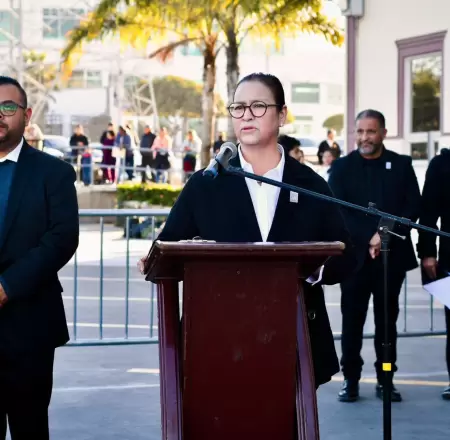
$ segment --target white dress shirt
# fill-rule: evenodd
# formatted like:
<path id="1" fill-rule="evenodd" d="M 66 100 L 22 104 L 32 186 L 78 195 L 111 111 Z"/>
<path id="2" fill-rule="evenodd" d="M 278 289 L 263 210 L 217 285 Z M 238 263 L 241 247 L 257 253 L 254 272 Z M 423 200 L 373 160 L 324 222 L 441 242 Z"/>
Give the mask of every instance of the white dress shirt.
<path id="1" fill-rule="evenodd" d="M 9 160 L 13 162 L 18 162 L 19 157 L 23 144 L 23 137 L 20 142 L 16 148 L 8 153 L 7 155 L 1 158 L 0 157 L 0 162 L 4 162 L 7 160 Z"/>
<path id="2" fill-rule="evenodd" d="M 246 182 L 251 198 L 260 230 L 263 242 L 266 242 L 272 225 L 279 196 L 280 188 L 245 177 Z M 269 178 L 276 181 L 281 182 L 283 178 L 283 174 L 285 163 L 285 154 L 282 146 L 278 144 L 278 149 L 281 154 L 281 159 L 277 166 L 264 174 L 263 177 Z M 238 151 L 241 167 L 245 172 L 254 173 L 252 165 L 244 159 L 240 145 Z M 318 278 L 311 277 L 306 280 L 309 282 L 315 284 L 321 280 L 324 266 L 322 266 Z"/>

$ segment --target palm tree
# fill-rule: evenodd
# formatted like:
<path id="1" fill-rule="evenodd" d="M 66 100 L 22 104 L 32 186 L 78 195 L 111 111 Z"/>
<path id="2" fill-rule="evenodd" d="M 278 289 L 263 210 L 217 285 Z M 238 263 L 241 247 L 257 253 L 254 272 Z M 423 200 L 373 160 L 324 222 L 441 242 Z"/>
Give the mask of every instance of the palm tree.
<path id="1" fill-rule="evenodd" d="M 102 38 L 109 34 L 119 34 L 122 42 L 145 47 L 149 41 L 161 46 L 149 55 L 165 62 L 180 46 L 195 45 L 203 53 L 203 111 L 204 127 L 202 139 L 203 143 L 201 163 L 204 167 L 210 159 L 210 147 L 214 139 L 215 109 L 216 60 L 221 49 L 225 47 L 227 59 L 227 83 L 228 101 L 232 101 L 235 86 L 239 78 L 239 47 L 245 37 L 271 37 L 278 46 L 282 36 L 308 32 L 321 33 L 333 43 L 339 45 L 342 41 L 342 35 L 336 25 L 320 14 L 322 0 L 225 0 L 221 2 L 214 0 L 169 0 L 162 1 L 141 0 L 102 0 L 97 7 L 80 26 L 71 33 L 68 44 L 63 53 L 66 71 L 70 71 L 73 64 L 82 52 L 83 43 Z M 235 137 L 229 124 L 229 140 Z M 122 13 L 118 9 L 120 5 L 126 6 Z"/>
<path id="2" fill-rule="evenodd" d="M 122 12 L 117 9 L 121 0 L 102 0 L 94 11 L 75 29 L 69 34 L 69 41 L 62 54 L 64 75 L 69 75 L 74 66 L 82 55 L 84 43 L 100 39 L 112 34 L 118 35 L 123 45 L 130 44 L 138 48 L 146 48 L 148 42 L 157 44 L 159 48 L 150 53 L 149 58 L 156 58 L 164 62 L 170 58 L 178 48 L 189 45 L 194 45 L 203 53 L 203 87 L 202 102 L 203 126 L 201 162 L 202 166 L 206 166 L 210 159 L 210 149 L 214 139 L 214 133 L 216 109 L 216 62 L 218 54 L 222 47 L 219 40 L 219 33 L 216 29 L 215 22 L 215 14 L 213 1 L 206 2 L 199 7 L 192 3 L 168 0 L 160 9 L 161 3 L 141 0 L 131 1 L 125 1 L 127 8 Z"/>
<path id="3" fill-rule="evenodd" d="M 329 19 L 321 13 L 323 5 L 323 0 L 295 0 L 273 1 L 237 1 L 231 1 L 229 6 L 225 10 L 225 16 L 220 21 L 225 39 L 225 45 L 227 60 L 227 86 L 228 102 L 232 102 L 235 88 L 240 76 L 239 65 L 239 48 L 245 38 L 251 38 L 266 42 L 267 50 L 274 45 L 278 51 L 283 38 L 295 37 L 302 33 L 322 34 L 331 44 L 341 46 L 344 41 L 343 33 L 335 21 Z M 228 138 L 233 140 L 234 136 L 231 124 L 228 124 Z"/>

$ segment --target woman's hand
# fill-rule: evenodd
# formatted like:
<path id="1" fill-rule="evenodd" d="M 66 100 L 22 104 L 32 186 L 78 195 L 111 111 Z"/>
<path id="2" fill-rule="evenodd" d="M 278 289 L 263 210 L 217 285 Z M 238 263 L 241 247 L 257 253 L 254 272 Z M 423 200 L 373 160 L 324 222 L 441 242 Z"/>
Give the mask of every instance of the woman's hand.
<path id="1" fill-rule="evenodd" d="M 148 257 L 143 257 L 137 262 L 137 266 L 140 273 L 143 275 L 145 274 L 145 265 L 147 258 Z"/>

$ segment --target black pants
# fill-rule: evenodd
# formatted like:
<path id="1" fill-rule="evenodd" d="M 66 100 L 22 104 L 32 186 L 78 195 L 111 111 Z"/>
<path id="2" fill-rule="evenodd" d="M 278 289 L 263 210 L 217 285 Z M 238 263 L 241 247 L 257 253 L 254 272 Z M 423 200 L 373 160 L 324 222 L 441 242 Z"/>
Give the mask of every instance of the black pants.
<path id="1" fill-rule="evenodd" d="M 345 378 L 356 381 L 360 379 L 364 362 L 361 356 L 363 329 L 366 319 L 370 297 L 373 293 L 373 298 L 375 329 L 375 345 L 376 359 L 375 366 L 377 377 L 381 382 L 383 376 L 382 367 L 383 355 L 384 319 L 383 276 L 382 259 L 379 257 L 374 260 L 368 259 L 360 271 L 341 285 L 342 296 L 341 301 L 342 323 L 342 351 L 341 366 Z M 396 346 L 397 333 L 396 324 L 399 313 L 399 296 L 406 272 L 396 270 L 392 266 L 388 276 L 389 337 L 391 342 L 392 366 L 392 372 L 397 371 L 396 361 L 397 357 Z"/>
<path id="2" fill-rule="evenodd" d="M 12 440 L 26 440 L 35 439 L 44 440 L 49 439 L 48 416 L 48 409 L 52 395 L 54 350 L 49 350 L 23 354 L 7 354 L 0 352 L 0 439 L 6 439 L 7 421 Z"/>
<path id="3" fill-rule="evenodd" d="M 450 309 L 446 307 L 445 309 L 446 329 L 447 334 L 446 341 L 446 358 L 448 374 L 450 379 Z"/>
<path id="4" fill-rule="evenodd" d="M 151 168 L 152 168 L 154 161 L 152 156 L 150 155 L 144 155 L 143 153 L 142 158 L 141 166 L 145 168 L 148 166 Z M 145 183 L 148 179 L 146 172 L 146 170 L 143 170 L 141 173 L 142 179 L 142 183 Z M 151 179 L 154 180 L 156 179 Z"/>

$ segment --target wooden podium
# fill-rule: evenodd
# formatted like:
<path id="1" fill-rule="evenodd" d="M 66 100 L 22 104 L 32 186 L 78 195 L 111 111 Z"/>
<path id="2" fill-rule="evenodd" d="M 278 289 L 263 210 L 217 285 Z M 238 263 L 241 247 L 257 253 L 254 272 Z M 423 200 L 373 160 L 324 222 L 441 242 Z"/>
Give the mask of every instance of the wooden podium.
<path id="1" fill-rule="evenodd" d="M 307 317 L 299 279 L 308 277 L 332 255 L 339 255 L 345 246 L 341 243 L 222 243 L 189 241 L 185 242 L 162 242 L 156 241 L 148 257 L 145 267 L 146 279 L 157 283 L 158 297 L 162 434 L 164 440 L 319 440 L 316 394 L 307 325 Z M 183 314 L 180 322 L 178 284 L 183 281 Z"/>

